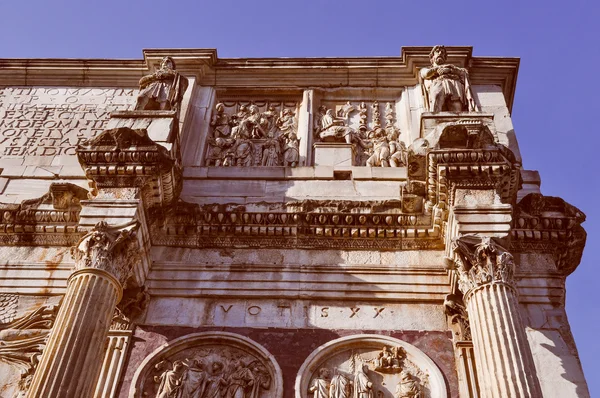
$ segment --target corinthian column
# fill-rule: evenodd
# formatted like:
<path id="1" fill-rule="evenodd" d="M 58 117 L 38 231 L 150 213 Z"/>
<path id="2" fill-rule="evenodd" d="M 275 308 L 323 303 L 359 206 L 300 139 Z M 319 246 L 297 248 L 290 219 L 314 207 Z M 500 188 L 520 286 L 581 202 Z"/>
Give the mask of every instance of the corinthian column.
<path id="1" fill-rule="evenodd" d="M 125 283 L 131 274 L 137 254 L 134 232 L 137 228 L 137 220 L 120 226 L 110 227 L 104 222 L 99 223 L 72 248 L 71 253 L 76 262 L 76 269 L 69 279 L 66 293 L 63 299 L 46 347 L 36 371 L 28 393 L 28 397 L 53 398 L 75 397 L 80 398 L 91 397 L 103 362 L 105 343 L 116 304 L 120 301 Z"/>
<path id="2" fill-rule="evenodd" d="M 454 241 L 454 251 L 457 256 L 459 288 L 463 293 L 469 319 L 477 367 L 477 373 L 482 397 L 496 397 L 501 398 L 524 397 L 538 398 L 542 396 L 536 374 L 534 363 L 523 324 L 520 317 L 519 306 L 513 276 L 515 267 L 512 255 L 501 246 L 492 238 L 465 236 Z"/>

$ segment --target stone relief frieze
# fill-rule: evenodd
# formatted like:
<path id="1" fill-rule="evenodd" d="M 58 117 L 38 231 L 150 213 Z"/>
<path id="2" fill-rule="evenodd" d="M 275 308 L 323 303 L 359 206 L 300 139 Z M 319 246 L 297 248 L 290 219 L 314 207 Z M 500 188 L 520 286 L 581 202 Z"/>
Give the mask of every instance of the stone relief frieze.
<path id="1" fill-rule="evenodd" d="M 358 166 L 383 167 L 399 167 L 407 165 L 407 155 L 406 144 L 400 140 L 400 131 L 396 126 L 395 103 L 389 102 L 380 104 L 377 100 L 368 102 L 363 101 L 355 102 L 347 101 L 343 104 L 339 104 L 328 101 L 320 105 L 314 119 L 313 134 L 316 142 L 335 142 L 355 145 L 355 155 L 354 164 Z M 382 122 L 382 109 L 384 116 L 384 121 Z"/>
<path id="2" fill-rule="evenodd" d="M 182 337 L 172 342 L 165 348 L 159 350 L 146 359 L 136 374 L 134 382 L 137 386 L 133 396 L 164 398 L 241 398 L 280 397 L 282 392 L 281 371 L 272 356 L 263 348 L 245 337 L 223 332 L 205 332 Z"/>
<path id="3" fill-rule="evenodd" d="M 278 101 L 263 101 L 243 102 L 223 101 L 216 105 L 210 122 L 211 134 L 208 140 L 206 162 L 206 166 L 225 167 L 276 166 L 297 167 L 299 159 L 299 144 L 297 116 L 298 104 L 294 102 Z"/>
<path id="4" fill-rule="evenodd" d="M 322 366 L 313 377 L 308 390 L 310 396 L 314 398 L 369 398 L 386 397 L 403 398 L 424 397 L 427 381 L 427 375 L 416 366 L 412 361 L 408 360 L 402 347 L 384 346 L 380 349 L 358 349 L 336 355 Z"/>
<path id="5" fill-rule="evenodd" d="M 325 398 L 419 398 L 446 396 L 441 394 L 445 389 L 443 378 L 433 363 L 416 348 L 406 343 L 389 337 L 372 335 L 359 335 L 342 338 L 326 344 L 311 354 L 300 369 L 301 376 L 297 379 L 296 397 Z"/>

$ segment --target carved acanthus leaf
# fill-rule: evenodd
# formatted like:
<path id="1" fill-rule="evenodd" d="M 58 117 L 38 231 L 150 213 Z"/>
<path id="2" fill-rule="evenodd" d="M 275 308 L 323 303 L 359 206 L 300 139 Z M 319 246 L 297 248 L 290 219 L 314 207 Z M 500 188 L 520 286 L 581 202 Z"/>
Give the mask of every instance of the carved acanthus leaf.
<path id="1" fill-rule="evenodd" d="M 16 367 L 22 376 L 19 382 L 19 389 L 24 392 L 28 387 L 32 377 L 46 344 L 51 329 L 55 321 L 58 310 L 57 305 L 45 305 L 30 313 L 7 324 L 0 326 L 0 360 Z"/>
<path id="2" fill-rule="evenodd" d="M 457 270 L 459 277 L 458 285 L 460 290 L 466 295 L 473 289 L 479 286 L 491 283 L 504 283 L 510 285 L 514 285 L 514 277 L 515 266 L 513 256 L 497 242 L 495 238 L 474 236 L 464 236 L 455 240 L 453 246 L 455 254 L 457 258 Z"/>
<path id="3" fill-rule="evenodd" d="M 71 248 L 71 254 L 76 262 L 76 269 L 94 268 L 106 271 L 113 276 L 124 286 L 127 281 L 132 274 L 133 265 L 139 260 L 138 247 L 138 243 L 134 232 L 139 228 L 139 222 L 135 220 L 125 224 L 114 226 L 110 226 L 104 221 L 99 222 L 91 231 L 81 238 L 77 245 Z"/>

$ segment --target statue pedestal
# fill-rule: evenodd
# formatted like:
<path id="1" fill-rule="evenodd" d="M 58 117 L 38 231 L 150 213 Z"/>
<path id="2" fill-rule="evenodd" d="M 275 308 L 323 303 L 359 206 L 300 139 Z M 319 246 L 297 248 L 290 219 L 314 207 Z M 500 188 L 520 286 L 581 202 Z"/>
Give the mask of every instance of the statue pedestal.
<path id="1" fill-rule="evenodd" d="M 320 142 L 314 144 L 314 166 L 353 166 L 353 162 L 355 157 L 354 149 L 354 145 L 345 143 L 336 143 Z"/>
<path id="2" fill-rule="evenodd" d="M 122 127 L 127 127 L 133 129 L 146 129 L 150 139 L 155 142 L 170 150 L 176 136 L 178 130 L 177 115 L 176 111 L 131 110 L 133 111 L 124 111 L 112 112 L 106 129 Z"/>

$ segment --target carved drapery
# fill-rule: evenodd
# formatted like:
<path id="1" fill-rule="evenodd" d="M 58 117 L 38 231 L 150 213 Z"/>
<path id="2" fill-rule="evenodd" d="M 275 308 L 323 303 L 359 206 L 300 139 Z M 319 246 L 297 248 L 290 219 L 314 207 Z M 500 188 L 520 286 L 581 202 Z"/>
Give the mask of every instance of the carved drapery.
<path id="1" fill-rule="evenodd" d="M 76 262 L 76 269 L 69 279 L 66 293 L 39 366 L 34 376 L 28 397 L 73 397 L 92 396 L 102 365 L 102 359 L 105 354 L 105 343 L 117 302 L 121 299 L 124 285 L 131 274 L 137 246 L 134 233 L 139 224 L 135 221 L 120 226 L 112 227 L 103 222 L 98 223 L 95 228 L 84 236 L 72 250 L 72 254 Z"/>

